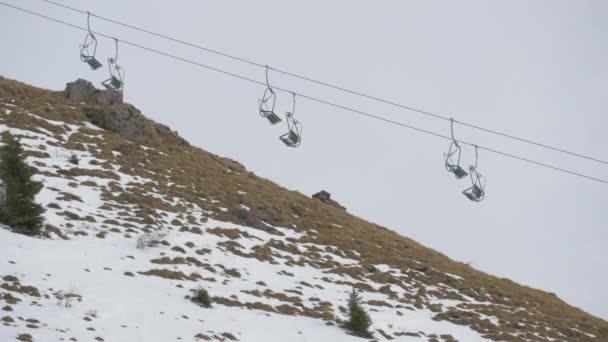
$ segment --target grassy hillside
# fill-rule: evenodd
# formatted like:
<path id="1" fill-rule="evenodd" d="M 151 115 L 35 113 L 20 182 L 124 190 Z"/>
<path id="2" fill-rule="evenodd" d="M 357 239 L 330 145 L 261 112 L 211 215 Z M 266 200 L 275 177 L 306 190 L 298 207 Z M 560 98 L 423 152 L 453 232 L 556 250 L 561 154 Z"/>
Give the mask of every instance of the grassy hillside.
<path id="1" fill-rule="evenodd" d="M 46 203 L 50 215 L 62 218 L 54 227 L 48 227 L 47 233 L 52 239 L 75 238 L 81 235 L 101 235 L 104 239 L 113 236 L 133 239 L 140 234 L 166 229 L 194 234 L 198 232 L 223 238 L 217 245 L 232 256 L 272 264 L 315 268 L 327 276 L 326 287 L 335 285 L 354 286 L 369 294 L 383 295 L 367 303 L 371 310 L 391 308 L 396 312 L 422 310 L 432 311 L 433 319 L 469 327 L 485 338 L 508 341 L 541 341 L 553 339 L 563 341 L 608 341 L 608 323 L 567 304 L 554 295 L 484 273 L 423 246 L 388 229 L 353 216 L 344 211 L 280 186 L 248 171 L 238 162 L 217 156 L 188 144 L 164 126 L 144 118 L 134 107 L 125 104 L 117 106 L 137 116 L 141 123 L 141 134 L 126 138 L 112 131 L 98 129 L 90 123 L 99 124 L 106 107 L 66 100 L 62 93 L 37 88 L 0 77 L 0 124 L 7 126 L 18 136 L 32 134 L 48 136 L 48 144 L 26 144 L 30 162 L 43 177 L 64 179 L 74 193 L 55 188 L 55 196 Z M 281 301 L 281 305 L 255 305 L 244 300 L 217 296 L 216 302 L 225 305 L 320 319 L 336 324 L 340 323 L 340 305 L 299 305 L 298 293 L 247 290 L 257 297 L 272 298 Z M 270 237 L 250 250 L 239 239 L 247 238 L 241 229 L 222 227 L 208 228 L 208 222 L 227 222 L 255 229 Z M 48 149 L 54 146 L 92 157 L 68 168 L 51 164 L 50 159 L 61 158 Z M 86 188 L 98 191 L 102 202 L 88 209 L 76 206 L 72 208 L 65 203 L 86 202 Z M 159 256 L 155 265 L 172 265 L 189 264 L 185 260 Z M 398 334 L 383 330 L 374 335 L 380 339 L 398 338 Z M 164 273 L 161 277 L 186 277 L 187 273 L 177 274 Z M 166 242 L 168 250 L 183 247 Z M 90 225 L 98 227 L 94 234 L 86 228 Z M 124 182 L 126 175 L 132 178 L 132 182 Z M 355 262 L 339 262 L 341 257 Z"/>

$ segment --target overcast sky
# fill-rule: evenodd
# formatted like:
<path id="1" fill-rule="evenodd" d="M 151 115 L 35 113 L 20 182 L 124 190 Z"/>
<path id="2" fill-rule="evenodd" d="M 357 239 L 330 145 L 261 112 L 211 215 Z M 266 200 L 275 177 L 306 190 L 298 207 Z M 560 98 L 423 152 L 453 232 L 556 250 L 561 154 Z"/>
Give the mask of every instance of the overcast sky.
<path id="1" fill-rule="evenodd" d="M 231 1 L 57 0 L 73 6 L 276 67 L 323 80 L 456 119 L 608 160 L 608 63 L 608 1 L 534 1 L 352 1 Z M 483 271 L 551 292 L 593 314 L 608 319 L 608 185 L 595 182 L 481 151 L 478 169 L 487 177 L 487 198 L 481 203 L 470 203 L 461 193 L 469 181 L 456 179 L 444 170 L 442 156 L 449 146 L 447 141 L 301 99 L 295 114 L 304 125 L 303 143 L 297 150 L 287 148 L 277 139 L 286 129 L 283 125 L 271 126 L 257 114 L 257 100 L 265 89 L 242 81 L 122 45 L 118 62 L 127 70 L 125 97 L 148 116 L 173 128 L 193 144 L 211 152 L 238 160 L 255 173 L 308 195 L 325 188 L 353 214 L 388 227 Z M 97 84 L 108 76 L 105 68 L 94 72 L 79 60 L 78 46 L 84 37 L 82 32 L 0 6 L 0 75 L 45 88 L 62 89 L 67 82 L 83 77 Z M 271 83 L 443 134 L 449 134 L 449 123 L 271 73 Z M 608 179 L 608 165 L 590 162 L 457 126 L 456 137 L 601 178 Z M 263 81 L 265 70 L 225 59 L 93 19 L 93 29 Z M 4 0 L 79 25 L 86 25 L 86 17 L 34 0 Z M 113 54 L 113 42 L 101 38 L 98 53 L 102 61 Z M 291 96 L 279 92 L 278 112 L 290 110 Z M 462 163 L 471 164 L 474 152 L 465 146 Z"/>

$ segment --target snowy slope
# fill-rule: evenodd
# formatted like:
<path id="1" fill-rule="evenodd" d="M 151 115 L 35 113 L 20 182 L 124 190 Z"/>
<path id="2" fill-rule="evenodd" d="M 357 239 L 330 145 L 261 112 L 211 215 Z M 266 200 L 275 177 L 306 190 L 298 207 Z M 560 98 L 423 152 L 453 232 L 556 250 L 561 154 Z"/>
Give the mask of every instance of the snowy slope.
<path id="1" fill-rule="evenodd" d="M 432 252 L 424 252 L 419 260 L 409 257 L 397 266 L 394 261 L 367 263 L 363 250 L 341 250 L 327 240 L 322 229 L 332 229 L 331 236 L 350 236 L 349 221 L 336 221 L 331 210 L 301 200 L 292 215 L 296 220 L 308 215 L 316 220 L 314 228 L 294 224 L 274 225 L 272 219 L 254 221 L 248 217 L 266 180 L 248 186 L 243 181 L 254 177 L 212 156 L 193 171 L 174 161 L 178 154 L 184 160 L 195 158 L 191 149 L 136 144 L 91 124 L 82 113 L 85 105 L 62 100 L 60 95 L 43 93 L 48 98 L 0 98 L 0 131 L 7 130 L 18 137 L 29 155 L 27 162 L 38 169 L 37 179 L 45 184 L 36 200 L 46 207 L 45 220 L 51 227 L 46 238 L 33 238 L 11 233 L 9 227 L 0 227 L 0 341 L 144 341 L 149 342 L 217 340 L 224 341 L 357 341 L 339 326 L 351 287 L 359 288 L 373 322 L 372 330 L 376 340 L 413 341 L 478 341 L 488 339 L 527 341 L 566 340 L 594 340 L 599 328 L 566 318 L 568 327 L 557 326 L 560 318 L 541 314 L 542 304 L 529 305 L 538 294 L 523 292 L 525 300 L 508 295 L 504 287 L 496 287 L 503 294 L 501 299 L 476 285 L 480 278 L 494 285 L 495 279 L 471 269 L 470 276 L 453 274 L 427 265 Z M 207 289 L 215 302 L 213 308 L 205 309 L 188 300 L 197 288 Z M 247 225 L 228 222 L 236 201 Z M 138 248 L 139 242 L 158 235 L 158 245 Z M 78 164 L 69 163 L 70 155 L 78 156 Z M 218 164 L 222 172 L 205 171 Z M 189 179 L 195 179 L 204 185 L 190 184 Z"/>
<path id="2" fill-rule="evenodd" d="M 205 222 L 198 233 L 180 232 L 177 227 L 162 227 L 169 234 L 163 238 L 172 246 L 181 246 L 186 253 L 163 246 L 139 250 L 135 247 L 138 234 L 110 234 L 102 239 L 92 235 L 108 230 L 97 222 L 81 222 L 79 230 L 69 227 L 73 220 L 61 214 L 66 208 L 82 217 L 102 217 L 121 223 L 128 222 L 114 210 L 101 209 L 104 202 L 98 189 L 108 185 L 109 178 L 89 176 L 75 177 L 78 182 L 94 182 L 97 187 L 69 186 L 74 179 L 36 175 L 46 185 L 37 200 L 45 206 L 55 202 L 61 209 L 49 208 L 46 214 L 47 223 L 63 229 L 70 241 L 29 238 L 1 229 L 0 273 L 18 278 L 20 283 L 37 288 L 42 297 L 20 296 L 21 301 L 6 314 L 17 322 L 0 326 L 0 338 L 7 341 L 22 333 L 28 333 L 37 341 L 52 341 L 74 337 L 80 340 L 99 337 L 107 341 L 148 341 L 194 340 L 197 334 L 223 339 L 222 333 L 228 332 L 242 341 L 337 341 L 358 340 L 335 326 L 328 326 L 322 320 L 219 305 L 211 309 L 202 309 L 185 298 L 197 287 L 204 287 L 215 297 L 231 298 L 243 303 L 260 303 L 276 307 L 292 301 L 273 298 L 272 293 L 284 293 L 297 299 L 305 307 L 314 307 L 321 303 L 329 303 L 333 312 L 338 305 L 345 305 L 351 286 L 335 284 L 340 281 L 351 283 L 357 280 L 347 276 L 328 275 L 322 270 L 312 267 L 268 263 L 255 258 L 239 257 L 219 247 L 222 242 L 238 242 L 245 254 L 273 239 L 286 243 L 300 234 L 288 229 L 274 226 L 284 236 L 276 236 L 256 229 L 209 219 L 201 208 L 190 209 L 186 216 L 193 216 L 197 222 Z M 51 174 L 76 167 L 94 170 L 109 170 L 119 176 L 118 182 L 123 187 L 154 181 L 118 172 L 119 166 L 101 167 L 105 162 L 86 152 L 59 147 L 61 140 L 39 127 L 40 133 L 0 125 L 0 131 L 7 130 L 19 137 L 26 150 L 46 151 L 51 157 L 27 159 L 40 170 Z M 371 313 L 375 329 L 381 329 L 390 335 L 422 332 L 428 336 L 450 335 L 459 340 L 468 341 L 482 340 L 479 334 L 465 327 L 431 319 L 435 315 L 429 310 L 414 310 L 410 307 L 394 309 L 402 305 L 381 293 L 367 293 L 363 299 L 382 301 L 391 307 L 378 307 Z M 93 137 L 98 128 L 86 122 L 80 126 L 46 119 L 27 112 L 40 121 L 65 128 L 62 138 L 67 141 L 71 135 L 81 131 Z M 153 269 L 163 269 L 201 276 L 194 280 L 177 280 L 139 274 Z M 68 309 L 56 297 L 59 292 L 75 293 L 79 296 Z M 177 264 L 159 265 L 150 262 L 162 258 L 191 258 L 195 260 Z M 321 256 L 346 266 L 358 263 L 330 253 L 320 252 Z M 238 239 L 208 233 L 221 230 L 244 232 Z M 185 202 L 178 198 L 167 198 L 157 194 L 164 201 L 172 205 Z M 37 319 L 36 328 L 28 328 L 28 322 L 17 318 Z M 79 165 L 72 165 L 67 159 L 75 153 L 80 160 Z M 144 226 L 130 221 L 132 231 L 144 230 Z M 80 197 L 82 201 L 65 200 L 66 194 Z M 381 271 L 391 273 L 400 271 L 381 265 Z M 168 222 L 177 217 L 176 213 L 166 212 Z M 445 305 L 457 305 L 456 301 L 436 300 Z M 419 337 L 401 336 L 398 340 L 419 340 Z M 408 292 L 407 288 L 393 287 L 394 292 Z M 270 291 L 268 296 L 245 293 Z M 276 254 L 291 258 L 289 253 L 277 250 Z M 369 285 L 379 289 L 382 285 L 368 281 Z M 22 115 L 9 110 L 4 111 L 8 115 Z M 200 255 L 195 252 L 206 249 L 210 252 Z M 77 235 L 81 231 L 88 232 L 88 236 Z M 130 272 L 136 276 L 126 276 L 124 272 Z M 194 247 L 185 246 L 189 241 Z"/>
<path id="3" fill-rule="evenodd" d="M 276 272 L 283 267 L 259 262 L 245 263 L 219 251 L 200 260 L 215 265 L 235 265 L 244 275 L 237 279 L 188 266 L 171 268 L 186 272 L 199 271 L 203 277 L 214 277 L 218 281 L 212 282 L 164 279 L 136 274 L 151 269 L 150 260 L 163 254 L 163 249 L 137 251 L 133 239 L 114 236 L 101 240 L 94 237 L 83 237 L 68 241 L 34 239 L 0 230 L 1 241 L 6 247 L 0 253 L 1 273 L 16 276 L 22 284 L 37 287 L 41 297 L 12 293 L 22 301 L 12 307 L 14 311 L 2 313 L 14 318 L 16 322 L 7 326 L 0 326 L 0 341 L 12 341 L 18 334 L 27 333 L 33 336 L 35 341 L 56 341 L 73 337 L 87 341 L 100 337 L 107 341 L 175 341 L 179 338 L 186 341 L 194 341 L 199 333 L 212 337 L 228 332 L 242 341 L 350 341 L 359 339 L 346 334 L 340 328 L 326 325 L 323 320 L 216 305 L 210 309 L 202 309 L 185 298 L 195 287 L 204 286 L 211 294 L 227 297 L 234 295 L 241 301 L 260 302 L 260 298 L 245 294 L 240 291 L 271 288 L 275 291 L 298 288 L 298 281 L 313 281 L 320 276 L 315 270 L 303 268 L 293 277 L 280 276 Z M 375 326 L 389 332 L 424 332 L 429 335 L 449 334 L 461 341 L 481 341 L 479 334 L 465 327 L 431 320 L 431 312 L 402 310 L 403 316 L 396 315 L 392 309 L 372 313 Z M 337 304 L 344 301 L 350 288 L 336 286 L 329 291 L 304 288 L 306 297 L 319 297 Z M 213 247 L 214 243 L 200 236 L 193 237 L 188 233 L 175 233 L 170 239 L 195 241 L 199 247 Z M 80 301 L 74 300 L 71 307 L 66 308 L 54 295 L 61 291 L 80 295 Z M 36 328 L 27 328 L 28 322 L 16 318 L 37 319 Z M 418 342 L 421 338 L 404 336 L 395 340 Z M 281 304 L 276 300 L 261 300 L 268 304 Z M 255 281 L 263 281 L 269 286 L 257 286 Z M 135 277 L 125 276 L 124 272 L 134 272 Z M 171 256 L 178 253 L 166 253 Z"/>

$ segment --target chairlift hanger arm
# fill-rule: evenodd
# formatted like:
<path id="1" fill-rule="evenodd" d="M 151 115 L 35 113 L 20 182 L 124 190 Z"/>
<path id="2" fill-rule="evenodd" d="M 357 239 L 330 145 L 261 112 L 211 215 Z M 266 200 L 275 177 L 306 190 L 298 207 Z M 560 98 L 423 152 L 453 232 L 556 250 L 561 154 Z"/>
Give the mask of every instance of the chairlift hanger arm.
<path id="1" fill-rule="evenodd" d="M 269 82 L 269 69 L 270 69 L 268 65 L 265 66 L 266 70 L 265 77 L 266 75 L 266 84 L 269 89 L 272 89 Z"/>
<path id="2" fill-rule="evenodd" d="M 91 30 L 90 26 L 90 22 L 91 12 L 87 11 L 86 14 L 87 12 L 87 25 L 88 33 L 92 36 L 94 36 Z"/>
<path id="3" fill-rule="evenodd" d="M 118 59 L 119 42 L 120 41 L 116 38 L 113 38 L 115 42 L 115 57 L 113 61 L 115 62 L 113 63 L 116 63 Z"/>

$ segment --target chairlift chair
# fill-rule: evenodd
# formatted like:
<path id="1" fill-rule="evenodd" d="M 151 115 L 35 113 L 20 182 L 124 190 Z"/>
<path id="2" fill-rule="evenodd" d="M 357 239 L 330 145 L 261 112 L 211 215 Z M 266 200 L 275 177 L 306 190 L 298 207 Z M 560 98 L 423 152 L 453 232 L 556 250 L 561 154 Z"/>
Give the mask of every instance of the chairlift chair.
<path id="1" fill-rule="evenodd" d="M 302 125 L 299 121 L 295 119 L 294 115 L 295 111 L 295 93 L 291 93 L 293 94 L 293 107 L 292 112 L 286 112 L 286 119 L 288 128 L 288 132 L 284 134 L 279 137 L 287 146 L 292 147 L 297 147 L 301 144 L 302 136 Z"/>
<path id="2" fill-rule="evenodd" d="M 466 171 L 460 166 L 461 148 L 457 142 L 453 141 L 450 145 L 450 147 L 447 154 L 444 154 L 445 164 L 446 170 L 454 174 L 457 179 L 462 179 L 468 175 Z M 454 157 L 457 153 L 456 161 L 454 161 Z"/>
<path id="3" fill-rule="evenodd" d="M 259 111 L 260 115 L 268 120 L 271 125 L 274 125 L 282 121 L 280 117 L 274 112 L 276 103 L 276 95 L 269 83 L 268 72 L 269 74 L 269 68 L 266 64 L 266 84 L 267 86 L 261 99 L 259 99 Z"/>
<path id="4" fill-rule="evenodd" d="M 470 167 L 470 174 L 472 183 L 471 187 L 463 191 L 463 194 L 470 200 L 476 202 L 480 202 L 484 199 L 485 195 L 485 177 L 479 173 L 472 167 Z"/>
<path id="5" fill-rule="evenodd" d="M 280 136 L 280 138 L 287 146 L 292 147 L 298 147 L 301 143 L 301 130 L 302 128 L 301 123 L 291 117 L 291 112 L 286 114 L 289 128 L 289 132 L 285 134 Z"/>
<path id="6" fill-rule="evenodd" d="M 125 71 L 117 64 L 118 54 L 118 41 L 119 40 L 115 39 L 116 45 L 116 53 L 115 58 L 108 58 L 108 63 L 110 78 L 102 82 L 102 85 L 108 89 L 119 91 L 124 87 L 124 79 Z"/>
<path id="7" fill-rule="evenodd" d="M 259 99 L 259 111 L 260 115 L 268 120 L 271 125 L 275 125 L 283 120 L 274 112 L 276 101 L 276 95 L 271 87 L 267 87 L 262 98 L 263 99 Z"/>
<path id="8" fill-rule="evenodd" d="M 102 85 L 108 89 L 110 89 L 118 91 L 122 89 L 124 85 L 124 70 L 117 64 L 113 58 L 108 58 L 108 62 L 110 74 L 110 78 L 102 82 Z"/>
<path id="9" fill-rule="evenodd" d="M 88 32 L 83 43 L 80 46 L 80 59 L 84 62 L 88 64 L 92 70 L 96 70 L 104 66 L 97 60 L 95 56 L 98 42 L 96 38 L 90 29 L 90 13 L 88 12 L 87 21 Z"/>
<path id="10" fill-rule="evenodd" d="M 475 166 L 469 166 L 469 172 L 472 184 L 471 187 L 463 191 L 463 194 L 470 200 L 476 202 L 480 202 L 484 199 L 485 195 L 485 177 L 477 171 L 478 163 L 478 148 L 479 147 L 475 146 L 475 153 L 476 157 L 475 162 Z"/>
<path id="11" fill-rule="evenodd" d="M 457 179 L 462 179 L 468 175 L 466 171 L 460 166 L 461 152 L 461 148 L 457 141 L 455 140 L 453 130 L 454 120 L 450 118 L 451 122 L 452 141 L 448 151 L 444 156 L 445 163 L 445 167 L 447 171 L 453 173 Z"/>

